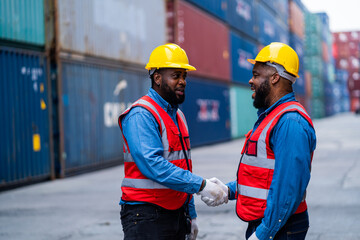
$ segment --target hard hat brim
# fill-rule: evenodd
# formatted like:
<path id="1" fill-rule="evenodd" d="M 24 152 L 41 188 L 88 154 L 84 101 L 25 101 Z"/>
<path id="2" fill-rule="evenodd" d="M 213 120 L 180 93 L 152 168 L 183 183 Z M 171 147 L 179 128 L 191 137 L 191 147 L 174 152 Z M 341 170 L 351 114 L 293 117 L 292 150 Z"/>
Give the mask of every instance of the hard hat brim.
<path id="1" fill-rule="evenodd" d="M 148 64 L 146 65 L 145 69 L 149 70 L 153 69 L 166 68 L 180 68 L 185 69 L 189 71 L 196 71 L 196 68 L 188 64 L 179 64 L 169 63 L 171 64 L 166 64 L 162 66 L 157 65 L 156 67 L 152 65 Z"/>

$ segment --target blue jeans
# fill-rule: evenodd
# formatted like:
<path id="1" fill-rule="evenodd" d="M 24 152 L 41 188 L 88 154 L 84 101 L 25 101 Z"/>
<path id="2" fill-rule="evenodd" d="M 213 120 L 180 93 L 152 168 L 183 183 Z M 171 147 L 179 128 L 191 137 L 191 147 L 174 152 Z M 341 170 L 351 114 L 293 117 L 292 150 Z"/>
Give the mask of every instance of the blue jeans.
<path id="1" fill-rule="evenodd" d="M 307 233 L 309 226 L 309 222 L 308 213 L 306 210 L 305 212 L 297 214 L 293 214 L 288 220 L 285 224 L 277 233 L 273 239 L 276 240 L 304 240 Z M 257 227 L 261 224 L 261 220 L 257 220 L 259 221 L 249 222 L 249 224 L 246 233 L 246 239 L 247 239 L 251 236 L 253 232 L 255 232 Z"/>
<path id="2" fill-rule="evenodd" d="M 158 206 L 150 204 L 140 204 L 134 205 L 126 204 L 121 206 L 121 210 L 120 214 L 125 240 L 148 240 L 152 239 L 157 240 L 164 239 L 184 240 L 186 233 L 186 224 L 185 211 L 183 207 L 176 210 L 167 210 Z"/>

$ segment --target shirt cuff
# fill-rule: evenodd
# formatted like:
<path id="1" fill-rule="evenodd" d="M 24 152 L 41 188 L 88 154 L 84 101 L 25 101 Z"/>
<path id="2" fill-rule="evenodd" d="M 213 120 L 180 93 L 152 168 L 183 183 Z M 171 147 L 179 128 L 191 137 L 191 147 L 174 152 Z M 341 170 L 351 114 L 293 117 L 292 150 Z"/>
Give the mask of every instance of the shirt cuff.
<path id="1" fill-rule="evenodd" d="M 268 240 L 266 239 L 272 240 L 274 237 L 276 233 L 275 231 L 271 232 L 270 229 L 269 229 L 262 223 L 257 227 L 256 232 L 256 236 L 261 240 Z"/>

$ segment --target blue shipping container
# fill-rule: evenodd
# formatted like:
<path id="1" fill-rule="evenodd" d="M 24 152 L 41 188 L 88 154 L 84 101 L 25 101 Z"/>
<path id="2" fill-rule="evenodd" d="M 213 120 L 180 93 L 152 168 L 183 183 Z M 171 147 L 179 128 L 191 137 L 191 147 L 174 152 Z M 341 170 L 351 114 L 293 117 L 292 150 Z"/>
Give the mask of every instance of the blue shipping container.
<path id="1" fill-rule="evenodd" d="M 43 53 L 10 48 L 6 48 L 0 47 L 0 93 L 1 99 L 0 104 L 1 114 L 0 123 L 2 130 L 2 141 L 0 145 L 0 187 L 8 186 L 14 184 L 30 182 L 34 180 L 49 178 L 51 177 L 51 161 L 49 148 L 49 120 L 48 107 L 47 60 Z"/>
<path id="2" fill-rule="evenodd" d="M 150 80 L 147 76 L 146 72 L 135 72 L 123 70 L 118 66 L 107 66 L 96 64 L 63 60 L 61 68 L 62 82 L 62 108 L 63 116 L 61 120 L 63 127 L 63 135 L 61 140 L 63 144 L 62 163 L 63 161 L 62 170 L 67 173 L 81 169 L 105 166 L 111 164 L 121 163 L 123 159 L 122 136 L 118 124 L 118 116 L 131 104 L 146 93 L 150 85 Z"/>
<path id="3" fill-rule="evenodd" d="M 257 45 L 253 42 L 246 41 L 234 32 L 230 32 L 231 58 L 231 69 L 232 77 L 231 75 L 233 81 L 242 83 L 248 85 L 248 81 L 252 78 L 252 71 L 253 65 L 246 60 L 249 59 L 255 59 L 258 52 Z"/>
<path id="4" fill-rule="evenodd" d="M 296 94 L 303 95 L 303 97 L 306 93 L 306 89 L 305 72 L 302 70 L 300 70 L 298 74 L 299 76 L 300 77 L 296 79 L 296 81 L 293 85 L 293 89 Z"/>
<path id="5" fill-rule="evenodd" d="M 227 13 L 227 20 L 228 24 L 236 29 L 249 36 L 253 38 L 256 38 L 255 25 L 255 15 L 256 17 L 254 4 L 252 0 L 229 0 L 229 5 Z"/>
<path id="6" fill-rule="evenodd" d="M 268 8 L 270 8 L 270 12 L 271 10 L 273 13 L 278 15 L 278 16 L 284 24 L 287 24 L 289 15 L 288 6 L 288 0 L 270 0 L 272 1 L 266 0 L 262 0 L 263 4 Z"/>
<path id="7" fill-rule="evenodd" d="M 228 0 L 188 0 L 186 1 L 190 2 L 206 11 L 215 16 L 223 20 L 224 22 L 226 19 L 226 14 L 228 7 Z"/>
<path id="8" fill-rule="evenodd" d="M 186 92 L 186 99 L 181 107 L 186 117 L 190 133 L 191 147 L 197 146 L 231 140 L 230 102 L 229 94 L 229 87 L 225 84 L 221 83 L 209 82 L 208 80 L 199 78 L 189 77 L 187 81 Z"/>
<path id="9" fill-rule="evenodd" d="M 282 42 L 288 44 L 289 41 L 288 36 L 289 32 L 288 27 L 288 25 L 279 21 L 278 20 L 274 14 L 268 10 L 265 6 L 261 4 L 257 4 L 257 12 L 259 32 L 258 34 L 259 40 L 261 44 L 266 45 L 270 44 L 272 42 Z"/>

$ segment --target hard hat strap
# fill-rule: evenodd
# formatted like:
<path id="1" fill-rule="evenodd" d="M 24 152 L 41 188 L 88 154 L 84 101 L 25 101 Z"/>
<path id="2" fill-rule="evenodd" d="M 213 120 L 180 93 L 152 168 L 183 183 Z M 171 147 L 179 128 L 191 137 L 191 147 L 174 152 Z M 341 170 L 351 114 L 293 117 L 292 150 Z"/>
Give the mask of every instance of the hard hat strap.
<path id="1" fill-rule="evenodd" d="M 267 65 L 275 68 L 280 76 L 292 82 L 292 84 L 294 84 L 296 80 L 296 77 L 288 73 L 283 66 L 276 63 L 268 62 L 264 63 Z"/>

